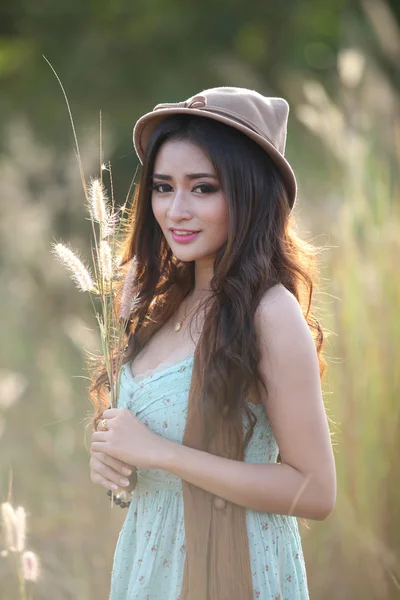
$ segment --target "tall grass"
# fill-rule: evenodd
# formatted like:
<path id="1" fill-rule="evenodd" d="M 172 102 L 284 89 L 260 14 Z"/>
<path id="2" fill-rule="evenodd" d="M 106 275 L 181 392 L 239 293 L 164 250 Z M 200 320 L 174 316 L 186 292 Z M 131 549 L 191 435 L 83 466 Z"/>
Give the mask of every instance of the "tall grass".
<path id="1" fill-rule="evenodd" d="M 338 481 L 338 499 L 334 514 L 320 526 L 313 526 L 305 542 L 312 598 L 386 600 L 400 597 L 400 354 L 400 191 L 398 173 L 392 167 L 400 162 L 398 129 L 388 136 L 390 122 L 398 126 L 399 105 L 395 96 L 387 109 L 386 119 L 374 120 L 365 98 L 374 86 L 379 89 L 379 75 L 371 68 L 357 90 L 342 88 L 343 106 L 334 105 L 323 90 L 311 97 L 306 89 L 310 105 L 299 107 L 299 115 L 327 147 L 337 147 L 341 164 L 341 201 L 332 221 L 320 214 L 314 229 L 327 231 L 332 249 L 323 269 L 327 284 L 327 295 L 320 298 L 326 327 L 336 334 L 330 338 L 330 367 L 325 388 L 327 409 L 336 423 L 334 434 Z M 363 115 L 370 118 L 366 129 L 358 123 Z M 351 111 L 346 110 L 355 94 L 358 101 Z M 343 140 L 341 145 L 333 144 L 337 140 Z"/>

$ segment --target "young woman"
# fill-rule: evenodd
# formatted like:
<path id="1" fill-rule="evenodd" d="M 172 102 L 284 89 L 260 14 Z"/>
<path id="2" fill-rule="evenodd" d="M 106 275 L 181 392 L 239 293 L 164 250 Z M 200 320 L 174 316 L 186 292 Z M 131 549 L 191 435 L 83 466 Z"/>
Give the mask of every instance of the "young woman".
<path id="1" fill-rule="evenodd" d="M 284 157 L 288 111 L 287 101 L 240 88 L 223 87 L 206 90 L 184 102 L 160 105 L 137 121 L 133 142 L 143 166 L 132 212 L 132 226 L 125 243 L 124 265 L 134 259 L 136 267 L 135 294 L 139 294 L 129 324 L 118 408 L 104 410 L 106 404 L 95 399 L 107 385 L 106 373 L 99 372 L 90 391 L 97 407 L 91 449 L 91 480 L 109 490 L 122 486 L 131 492 L 130 506 L 115 549 L 110 600 L 305 600 L 309 594 L 297 518 L 323 520 L 333 511 L 336 494 L 335 466 L 320 384 L 327 363 L 322 357 L 323 331 L 310 309 L 316 277 L 315 250 L 294 234 L 295 175 Z"/>

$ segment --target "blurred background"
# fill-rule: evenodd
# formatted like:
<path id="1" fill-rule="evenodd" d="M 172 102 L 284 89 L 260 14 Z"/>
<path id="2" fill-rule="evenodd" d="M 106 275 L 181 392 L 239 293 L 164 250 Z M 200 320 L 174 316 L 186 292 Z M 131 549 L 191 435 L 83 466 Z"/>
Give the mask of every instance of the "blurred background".
<path id="1" fill-rule="evenodd" d="M 100 352 L 99 338 L 88 295 L 77 292 L 66 272 L 50 252 L 51 242 L 63 240 L 89 258 L 90 232 L 67 109 L 58 82 L 42 55 L 52 63 L 63 83 L 72 108 L 86 177 L 99 175 L 99 112 L 103 118 L 104 160 L 112 163 L 116 201 L 122 204 L 138 163 L 132 144 L 132 129 L 137 118 L 160 102 L 178 102 L 209 87 L 227 85 L 250 87 L 264 94 L 286 97 L 291 107 L 286 154 L 297 175 L 300 190 L 295 211 L 300 235 L 322 248 L 320 255 L 321 283 L 314 300 L 323 327 L 329 334 L 325 353 L 329 368 L 322 387 L 332 427 L 338 475 L 338 503 L 329 520 L 300 525 L 308 572 L 311 599 L 400 599 L 400 313 L 399 100 L 400 86 L 400 3 L 396 0 L 280 0 L 219 0 L 190 3 L 181 0 L 36 1 L 0 0 L 0 499 L 26 508 L 28 532 L 26 547 L 40 557 L 41 576 L 29 589 L 35 599 L 107 600 L 113 553 L 125 512 L 116 506 L 112 511 L 106 493 L 89 480 L 89 449 L 83 425 L 91 412 L 84 350 Z M 15 600 L 19 595 L 13 557 L 0 557 L 0 600 Z"/>

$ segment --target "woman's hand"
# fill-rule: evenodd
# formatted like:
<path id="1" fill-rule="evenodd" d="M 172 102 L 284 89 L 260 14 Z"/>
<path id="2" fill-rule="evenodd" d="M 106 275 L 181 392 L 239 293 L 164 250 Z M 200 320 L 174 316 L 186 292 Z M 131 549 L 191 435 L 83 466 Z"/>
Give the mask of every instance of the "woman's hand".
<path id="1" fill-rule="evenodd" d="M 91 452 L 97 452 L 129 465 L 135 465 L 142 468 L 161 468 L 162 461 L 168 441 L 164 438 L 154 433 L 126 408 L 112 408 L 104 411 L 103 417 L 107 422 L 108 429 L 104 431 L 97 431 L 92 434 Z"/>
<path id="2" fill-rule="evenodd" d="M 128 492 L 133 490 L 135 486 L 135 475 L 134 470 L 130 465 L 105 454 L 101 452 L 96 452 L 91 449 L 90 470 L 90 476 L 93 483 L 100 485 L 109 490 L 115 491 L 121 487 Z"/>

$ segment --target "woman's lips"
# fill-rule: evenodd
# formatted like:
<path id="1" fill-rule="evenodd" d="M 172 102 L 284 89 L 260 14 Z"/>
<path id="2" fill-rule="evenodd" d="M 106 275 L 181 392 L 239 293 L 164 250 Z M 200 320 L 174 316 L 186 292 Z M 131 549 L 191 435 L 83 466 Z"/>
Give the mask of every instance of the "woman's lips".
<path id="1" fill-rule="evenodd" d="M 190 232 L 184 235 L 180 234 L 180 235 L 175 233 L 174 230 L 171 230 L 171 235 L 174 241 L 178 242 L 179 243 L 188 243 L 192 241 L 197 238 L 200 232 L 201 231 L 195 232 Z"/>

